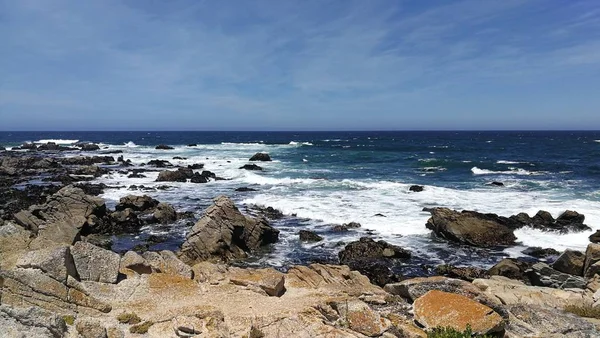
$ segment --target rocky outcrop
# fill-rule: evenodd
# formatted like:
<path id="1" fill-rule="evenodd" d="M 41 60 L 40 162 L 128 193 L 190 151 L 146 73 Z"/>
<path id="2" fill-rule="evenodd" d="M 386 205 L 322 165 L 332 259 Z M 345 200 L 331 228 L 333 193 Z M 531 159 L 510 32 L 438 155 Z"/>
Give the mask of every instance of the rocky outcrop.
<path id="1" fill-rule="evenodd" d="M 379 337 L 386 331 L 389 329 L 390 323 L 382 318 L 379 313 L 375 311 L 364 302 L 357 299 L 346 300 L 330 302 L 330 306 L 336 311 L 338 315 L 351 330 L 359 333 L 368 337 Z"/>
<path id="2" fill-rule="evenodd" d="M 409 191 L 414 192 L 422 192 L 424 189 L 424 187 L 420 185 L 413 185 L 409 187 Z"/>
<path id="3" fill-rule="evenodd" d="M 183 262 L 171 251 L 164 250 L 159 252 L 154 252 L 150 251 L 142 253 L 142 257 L 147 265 L 151 268 L 152 272 L 163 273 L 173 275 L 178 275 L 189 279 L 193 279 L 193 272 L 191 267 Z"/>
<path id="4" fill-rule="evenodd" d="M 155 147 L 156 150 L 172 150 L 175 148 L 164 144 L 160 144 Z"/>
<path id="5" fill-rule="evenodd" d="M 156 160 L 151 160 L 146 164 L 149 166 L 151 166 L 159 168 L 171 167 L 173 166 L 169 161 L 165 160 L 154 159 Z"/>
<path id="6" fill-rule="evenodd" d="M 512 279 L 518 280 L 522 280 L 526 279 L 525 271 L 530 268 L 532 264 L 514 259 L 508 258 L 502 260 L 498 263 L 488 270 L 488 274 L 491 275 L 503 276 Z"/>
<path id="7" fill-rule="evenodd" d="M 562 289 L 575 288 L 584 289 L 586 286 L 586 282 L 584 278 L 561 272 L 553 269 L 545 263 L 540 262 L 533 265 L 526 273 L 532 285 L 549 287 Z"/>
<path id="8" fill-rule="evenodd" d="M 240 169 L 250 170 L 255 171 L 262 171 L 263 169 L 263 168 L 257 165 L 253 164 L 246 164 L 239 168 Z"/>
<path id="9" fill-rule="evenodd" d="M 29 269 L 38 269 L 52 278 L 62 283 L 66 283 L 68 275 L 74 278 L 79 278 L 75 265 L 68 246 L 60 246 L 55 248 L 49 248 L 31 251 L 26 253 L 17 261 L 16 266 L 20 268 Z"/>
<path id="10" fill-rule="evenodd" d="M 502 317 L 490 308 L 462 295 L 435 290 L 428 292 L 424 295 L 416 299 L 413 306 L 414 310 L 415 320 L 427 329 L 431 329 L 439 327 L 451 327 L 461 332 L 465 331 L 468 324 L 471 328 L 473 333 L 481 335 L 494 333 L 503 331 L 505 323 Z"/>
<path id="11" fill-rule="evenodd" d="M 260 153 L 257 153 L 250 158 L 249 161 L 272 161 L 272 160 L 268 153 L 264 153 L 258 152 Z"/>
<path id="12" fill-rule="evenodd" d="M 258 292 L 263 293 L 269 296 L 280 297 L 285 293 L 285 279 L 284 274 L 272 268 L 258 269 L 252 269 L 230 268 L 229 271 L 229 278 L 230 282 L 236 285 L 241 285 Z"/>
<path id="13" fill-rule="evenodd" d="M 299 233 L 299 237 L 300 241 L 305 242 L 318 242 L 323 240 L 323 237 L 319 235 L 312 231 L 304 230 L 300 230 Z"/>
<path id="14" fill-rule="evenodd" d="M 585 256 L 582 252 L 567 249 L 562 253 L 552 265 L 555 270 L 568 274 L 579 276 L 583 276 Z"/>
<path id="15" fill-rule="evenodd" d="M 115 208 L 118 212 L 127 209 L 131 209 L 134 211 L 146 211 L 149 209 L 155 208 L 159 203 L 158 201 L 146 195 L 140 196 L 132 195 L 128 195 L 121 198 Z"/>
<path id="16" fill-rule="evenodd" d="M 20 308 L 16 308 L 4 305 L 0 305 L 0 327 L 3 337 L 52 337 L 59 338 L 64 337 L 67 331 L 67 327 L 63 318 L 57 314 L 40 308 L 31 306 Z"/>
<path id="17" fill-rule="evenodd" d="M 185 182 L 193 177 L 194 173 L 192 169 L 186 168 L 179 168 L 175 171 L 171 171 L 167 170 L 160 172 L 156 181 L 159 182 Z"/>
<path id="18" fill-rule="evenodd" d="M 436 266 L 435 270 L 436 274 L 453 278 L 457 278 L 462 280 L 471 281 L 478 278 L 486 278 L 489 276 L 488 272 L 484 269 L 479 268 L 475 267 L 458 267 L 444 264 Z"/>
<path id="19" fill-rule="evenodd" d="M 265 219 L 246 216 L 241 213 L 230 199 L 224 196 L 216 198 L 213 205 L 206 210 L 204 216 L 193 226 L 181 248 L 181 257 L 184 262 L 191 262 L 210 259 L 219 259 L 227 261 L 231 259 L 246 257 L 247 253 L 278 240 L 279 231 L 271 227 Z"/>
<path id="20" fill-rule="evenodd" d="M 556 250 L 552 248 L 530 247 L 522 251 L 522 253 L 536 258 L 542 258 L 542 259 L 551 257 L 555 257 L 559 255 L 560 253 Z"/>
<path id="21" fill-rule="evenodd" d="M 584 268 L 584 277 L 590 278 L 599 273 L 600 273 L 600 244 L 590 243 L 587 247 L 585 255 Z"/>
<path id="22" fill-rule="evenodd" d="M 507 326 L 507 332 L 511 334 L 511 337 L 579 337 L 584 338 L 597 336 L 599 333 L 594 326 L 594 324 L 582 318 L 569 313 L 542 306 L 519 304 L 517 305 L 508 306 L 511 316 L 510 320 Z"/>
<path id="23" fill-rule="evenodd" d="M 67 157 L 58 159 L 62 164 L 69 165 L 92 165 L 100 163 L 105 163 L 107 164 L 115 162 L 115 158 L 111 156 L 94 156 L 90 157 L 82 156 L 76 156 L 74 157 Z"/>
<path id="24" fill-rule="evenodd" d="M 596 232 L 589 236 L 589 238 L 590 242 L 595 243 L 600 243 L 600 230 L 596 230 Z"/>
<path id="25" fill-rule="evenodd" d="M 38 236 L 35 240 L 37 249 L 44 247 L 44 242 L 60 243 L 70 245 L 79 239 L 80 233 L 84 227 L 89 226 L 89 221 L 93 218 L 103 217 L 106 212 L 106 207 L 102 199 L 84 194 L 84 190 L 69 186 L 60 190 L 49 198 L 46 204 L 32 206 L 27 210 L 22 211 L 14 215 L 15 221 Z"/>
<path id="26" fill-rule="evenodd" d="M 457 242 L 480 247 L 486 247 L 504 245 L 511 245 L 515 243 L 516 237 L 511 229 L 487 215 L 474 212 L 459 212 L 451 210 L 447 208 L 434 208 L 429 210 L 432 216 L 427 222 L 426 227 L 431 230 L 438 236 Z"/>
<path id="27" fill-rule="evenodd" d="M 77 242 L 71 249 L 71 253 L 73 257 L 74 265 L 81 280 L 108 283 L 116 283 L 118 277 L 120 260 L 121 260 L 119 255 L 109 250 L 103 249 L 86 242 Z"/>

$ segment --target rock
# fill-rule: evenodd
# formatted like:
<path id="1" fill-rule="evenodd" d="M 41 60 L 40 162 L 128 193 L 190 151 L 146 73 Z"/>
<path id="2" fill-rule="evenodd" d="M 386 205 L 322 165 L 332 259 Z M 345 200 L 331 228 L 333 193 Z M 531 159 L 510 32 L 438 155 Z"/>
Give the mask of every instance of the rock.
<path id="1" fill-rule="evenodd" d="M 49 150 L 53 151 L 61 149 L 60 148 L 60 146 L 53 142 L 49 142 L 39 145 L 37 148 L 37 150 Z"/>
<path id="2" fill-rule="evenodd" d="M 416 192 L 422 192 L 424 189 L 424 187 L 420 185 L 413 185 L 409 187 L 409 191 Z"/>
<path id="3" fill-rule="evenodd" d="M 379 314 L 372 309 L 365 303 L 359 300 L 348 300 L 344 301 L 337 301 L 330 304 L 337 312 L 340 318 L 344 321 L 343 325 L 347 325 L 349 329 L 369 337 L 379 337 L 389 328 L 389 324 L 381 318 Z"/>
<path id="4" fill-rule="evenodd" d="M 162 202 L 157 205 L 155 210 L 153 214 L 153 218 L 160 223 L 167 224 L 173 222 L 177 219 L 177 214 L 174 208 L 170 204 Z"/>
<path id="5" fill-rule="evenodd" d="M 81 338 L 107 338 L 107 334 L 106 330 L 101 323 L 95 320 L 79 320 L 76 325 L 76 329 L 79 334 Z"/>
<path id="6" fill-rule="evenodd" d="M 32 239 L 32 233 L 9 221 L 0 227 L 0 270 L 12 268 L 21 257 L 24 254 L 31 250 L 30 246 Z"/>
<path id="7" fill-rule="evenodd" d="M 251 269 L 229 268 L 230 274 L 229 278 L 231 283 L 248 287 L 252 287 L 260 289 L 269 296 L 280 297 L 285 293 L 285 279 L 284 274 L 272 268 L 258 269 Z"/>
<path id="8" fill-rule="evenodd" d="M 206 183 L 209 181 L 208 178 L 207 178 L 196 172 L 193 176 L 190 181 L 192 183 Z"/>
<path id="9" fill-rule="evenodd" d="M 350 223 L 345 223 L 341 225 L 345 227 L 348 229 L 352 229 L 361 228 L 361 224 L 357 222 L 348 222 Z"/>
<path id="10" fill-rule="evenodd" d="M 160 172 L 156 181 L 159 182 L 163 181 L 176 182 L 185 182 L 194 176 L 193 170 L 188 168 L 179 168 L 175 171 L 170 171 L 168 170 Z"/>
<path id="11" fill-rule="evenodd" d="M 504 184 L 505 183 L 494 181 L 490 183 L 491 185 L 496 186 L 504 186 Z"/>
<path id="12" fill-rule="evenodd" d="M 114 157 L 110 156 L 94 156 L 90 157 L 78 156 L 73 157 L 67 157 L 58 159 L 62 164 L 67 165 L 91 165 L 101 163 L 111 163 L 115 161 Z"/>
<path id="13" fill-rule="evenodd" d="M 155 149 L 160 150 L 173 150 L 174 148 L 170 146 L 162 144 L 161 144 L 157 146 L 156 145 Z"/>
<path id="14" fill-rule="evenodd" d="M 40 337 L 52 337 L 59 338 L 64 337 L 67 331 L 67 327 L 63 318 L 55 313 L 34 306 L 24 307 L 12 307 L 5 305 L 0 305 L 0 329 L 4 337 L 26 337 L 31 338 Z"/>
<path id="15" fill-rule="evenodd" d="M 76 269 L 68 246 L 61 246 L 61 247 L 42 249 L 28 252 L 18 260 L 16 266 L 22 268 L 27 268 L 38 269 L 53 278 L 62 283 L 66 283 L 67 276 L 78 277 Z"/>
<path id="16" fill-rule="evenodd" d="M 504 305 L 534 305 L 546 307 L 550 307 L 561 310 L 567 305 L 581 303 L 585 302 L 586 294 L 584 290 L 571 289 L 567 290 L 557 289 L 545 287 L 524 285 L 524 283 L 519 281 L 500 276 L 492 276 L 488 279 L 477 279 L 473 281 L 472 285 L 478 288 L 486 295 L 495 299 L 501 300 Z"/>
<path id="17" fill-rule="evenodd" d="M 189 147 L 195 147 L 198 145 L 194 143 L 186 145 Z"/>
<path id="18" fill-rule="evenodd" d="M 268 153 L 259 153 L 261 152 L 257 153 L 250 158 L 249 161 L 272 161 Z"/>
<path id="19" fill-rule="evenodd" d="M 119 271 L 127 275 L 127 269 L 128 269 L 137 273 L 138 274 L 148 274 L 152 272 L 152 267 L 142 256 L 137 253 L 133 251 L 127 251 L 123 256 L 120 261 L 120 267 Z"/>
<path id="20" fill-rule="evenodd" d="M 77 242 L 71 248 L 71 252 L 77 272 L 81 280 L 116 284 L 119 271 L 120 260 L 121 260 L 120 256 L 114 252 L 97 247 L 89 243 L 81 242 Z"/>
<path id="21" fill-rule="evenodd" d="M 312 231 L 305 230 L 301 230 L 300 229 L 299 234 L 300 241 L 307 242 L 318 242 L 323 240 L 323 237 L 319 236 L 319 235 Z"/>
<path id="22" fill-rule="evenodd" d="M 600 261 L 600 244 L 590 243 L 587 247 L 585 255 L 584 268 L 584 277 L 590 278 L 594 276 L 598 272 L 600 272 L 600 270 L 598 270 L 591 268 L 594 264 Z"/>
<path id="23" fill-rule="evenodd" d="M 108 173 L 108 170 L 104 168 L 101 168 L 96 165 L 92 165 L 88 166 L 82 166 L 71 172 L 76 175 L 87 175 L 97 177 L 99 177 L 103 175 Z"/>
<path id="24" fill-rule="evenodd" d="M 556 222 L 560 224 L 568 225 L 574 223 L 582 224 L 585 220 L 585 216 L 575 211 L 567 210 L 566 209 L 556 220 Z"/>
<path id="25" fill-rule="evenodd" d="M 131 209 L 129 208 L 123 210 L 114 212 L 109 215 L 110 222 L 101 223 L 101 222 L 93 227 L 95 232 L 106 234 L 110 234 L 114 235 L 124 233 L 132 233 L 138 231 L 141 226 L 143 225 L 142 221 L 138 218 L 138 214 Z"/>
<path id="26" fill-rule="evenodd" d="M 94 245 L 104 249 L 111 250 L 113 245 L 112 236 L 104 234 L 90 234 L 82 238 L 82 241 L 87 242 Z"/>
<path id="27" fill-rule="evenodd" d="M 194 163 L 196 164 L 188 165 L 188 168 L 196 170 L 201 169 L 205 168 L 204 167 L 204 164 L 198 163 Z"/>
<path id="28" fill-rule="evenodd" d="M 148 251 L 143 253 L 142 256 L 150 266 L 153 272 L 157 272 L 162 273 L 173 275 L 178 275 L 188 279 L 193 279 L 193 273 L 192 268 L 188 265 L 184 263 L 172 252 L 167 250 L 164 250 L 159 252 L 154 252 Z"/>
<path id="29" fill-rule="evenodd" d="M 281 211 L 269 206 L 267 207 L 254 206 L 253 208 L 257 211 L 257 213 L 269 219 L 280 219 L 284 217 L 284 215 Z"/>
<path id="30" fill-rule="evenodd" d="M 100 148 L 97 144 L 91 143 L 82 143 L 74 145 L 80 147 L 82 151 L 93 151 L 100 150 Z"/>
<path id="31" fill-rule="evenodd" d="M 348 227 L 345 225 L 336 225 L 331 228 L 332 233 L 333 232 L 345 232 L 349 231 Z"/>
<path id="32" fill-rule="evenodd" d="M 172 160 L 187 160 L 187 158 L 178 156 L 176 156 L 172 158 L 174 159 Z"/>
<path id="33" fill-rule="evenodd" d="M 160 160 L 156 159 L 157 160 L 152 160 L 147 163 L 148 166 L 151 166 L 159 168 L 170 167 L 174 166 L 168 161 L 164 160 Z"/>
<path id="34" fill-rule="evenodd" d="M 546 264 L 541 262 L 533 265 L 526 273 L 532 285 L 549 287 L 562 289 L 575 288 L 585 289 L 586 285 L 585 279 L 581 277 L 568 274 L 555 270 Z"/>
<path id="35" fill-rule="evenodd" d="M 147 195 L 139 196 L 132 195 L 128 195 L 121 198 L 115 208 L 118 212 L 127 209 L 131 209 L 132 211 L 136 211 L 140 212 L 155 208 L 159 205 L 159 201 L 156 200 Z"/>
<path id="36" fill-rule="evenodd" d="M 362 237 L 359 241 L 351 242 L 338 254 L 341 264 L 346 264 L 352 260 L 368 258 L 411 258 L 411 252 L 398 246 L 392 245 L 382 240 L 375 242 L 372 238 L 366 237 Z"/>
<path id="37" fill-rule="evenodd" d="M 600 230 L 595 230 L 597 231 L 593 234 L 589 236 L 589 238 L 590 242 L 595 243 L 600 243 Z"/>
<path id="38" fill-rule="evenodd" d="M 549 231 L 556 231 L 561 233 L 576 232 L 591 230 L 591 228 L 583 223 L 585 216 L 573 211 L 567 210 L 555 220 L 549 212 L 541 210 L 531 219 L 530 225 L 534 228 Z"/>
<path id="39" fill-rule="evenodd" d="M 534 257 L 539 258 L 545 258 L 559 255 L 559 253 L 557 250 L 550 248 L 532 247 L 530 247 L 526 249 L 521 253 Z"/>
<path id="40" fill-rule="evenodd" d="M 146 178 L 146 176 L 142 174 L 136 173 L 134 173 L 127 176 L 129 178 Z"/>
<path id="41" fill-rule="evenodd" d="M 488 275 L 494 275 L 503 276 L 512 279 L 523 280 L 525 277 L 525 271 L 530 268 L 531 264 L 513 259 L 509 258 L 505 258 L 488 270 Z"/>
<path id="42" fill-rule="evenodd" d="M 247 253 L 278 240 L 279 231 L 271 227 L 265 219 L 245 216 L 238 210 L 230 199 L 223 195 L 215 199 L 214 204 L 206 210 L 204 216 L 193 226 L 181 248 L 181 256 L 184 262 L 190 262 L 214 258 L 226 260 L 246 257 Z"/>
<path id="43" fill-rule="evenodd" d="M 573 250 L 567 249 L 562 253 L 552 265 L 555 270 L 565 273 L 578 276 L 583 276 L 583 272 L 585 259 L 585 255 L 581 252 Z"/>
<path id="44" fill-rule="evenodd" d="M 241 188 L 236 188 L 235 191 L 238 192 L 248 192 L 259 191 L 257 190 L 252 188 L 244 187 L 239 187 Z"/>
<path id="45" fill-rule="evenodd" d="M 512 230 L 497 221 L 490 219 L 489 215 L 485 215 L 475 212 L 464 212 L 460 213 L 446 208 L 434 208 L 430 210 L 432 216 L 427 222 L 426 227 L 434 232 L 438 236 L 457 242 L 480 247 L 486 247 L 504 245 L 511 245 L 515 243 L 516 237 Z"/>
<path id="46" fill-rule="evenodd" d="M 106 207 L 103 200 L 96 197 L 85 195 L 82 189 L 76 188 L 71 186 L 67 186 L 48 198 L 47 204 L 31 206 L 28 210 L 22 211 L 14 215 L 16 222 L 30 230 L 37 235 L 38 248 L 44 247 L 47 242 L 70 245 L 79 239 L 82 228 L 88 224 L 88 219 L 93 216 L 99 217 L 103 217 L 106 211 Z"/>
<path id="47" fill-rule="evenodd" d="M 597 337 L 599 333 L 593 324 L 580 317 L 572 314 L 546 307 L 527 304 L 516 304 L 508 307 L 511 317 L 506 329 L 506 333 L 512 337 L 578 337 L 582 338 L 591 337 Z"/>
<path id="48" fill-rule="evenodd" d="M 247 164 L 243 166 L 238 169 L 253 170 L 259 171 L 263 170 L 263 168 L 257 165 L 253 164 Z"/>
<path id="49" fill-rule="evenodd" d="M 435 267 L 436 274 L 446 276 L 452 278 L 456 278 L 468 281 L 472 281 L 478 278 L 486 278 L 489 276 L 486 270 L 480 268 L 472 267 L 458 267 L 450 265 L 443 264 Z"/>

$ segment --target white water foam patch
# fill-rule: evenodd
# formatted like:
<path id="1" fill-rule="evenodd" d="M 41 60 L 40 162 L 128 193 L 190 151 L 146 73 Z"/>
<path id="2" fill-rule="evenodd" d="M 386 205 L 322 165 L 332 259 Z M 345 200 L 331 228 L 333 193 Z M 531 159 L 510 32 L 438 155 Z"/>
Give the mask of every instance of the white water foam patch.
<path id="1" fill-rule="evenodd" d="M 499 160 L 495 163 L 500 164 L 519 164 L 523 162 L 513 161 L 503 160 Z"/>
<path id="2" fill-rule="evenodd" d="M 509 170 L 503 171 L 495 171 L 486 169 L 482 169 L 477 167 L 472 167 L 471 172 L 475 175 L 529 175 L 527 176 L 536 175 L 544 175 L 548 172 L 538 171 L 530 171 L 520 168 L 509 168 Z"/>
<path id="3" fill-rule="evenodd" d="M 594 142 L 599 143 L 600 143 L 600 140 L 594 140 Z"/>
<path id="4" fill-rule="evenodd" d="M 313 146 L 313 144 L 309 142 L 300 142 L 293 141 L 289 142 L 289 145 L 294 146 Z"/>
<path id="5" fill-rule="evenodd" d="M 79 140 L 61 139 L 40 139 L 42 140 L 34 141 L 34 143 L 48 144 L 46 143 L 54 143 L 58 145 L 64 145 L 73 144 L 79 142 Z"/>

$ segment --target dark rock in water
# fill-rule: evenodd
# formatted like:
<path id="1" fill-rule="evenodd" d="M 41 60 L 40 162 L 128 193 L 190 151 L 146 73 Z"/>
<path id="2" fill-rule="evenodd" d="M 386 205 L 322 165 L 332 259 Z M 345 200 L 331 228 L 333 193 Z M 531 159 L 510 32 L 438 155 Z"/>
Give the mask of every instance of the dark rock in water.
<path id="1" fill-rule="evenodd" d="M 561 214 L 556 220 L 557 223 L 562 224 L 581 223 L 585 222 L 585 216 L 575 211 L 567 210 Z"/>
<path id="2" fill-rule="evenodd" d="M 344 226 L 349 229 L 352 229 L 361 228 L 361 224 L 357 222 L 348 222 L 350 223 L 345 223 L 341 226 Z"/>
<path id="3" fill-rule="evenodd" d="M 390 262 L 383 259 L 358 259 L 348 262 L 347 264 L 351 270 L 355 270 L 369 278 L 370 282 L 382 287 L 388 284 L 397 282 L 401 280 L 401 276 L 394 273 L 390 267 Z"/>
<path id="4" fill-rule="evenodd" d="M 158 182 L 164 181 L 177 182 L 185 182 L 194 176 L 193 170 L 188 168 L 179 168 L 175 171 L 168 171 L 168 170 L 160 172 L 158 178 L 155 180 Z"/>
<path id="5" fill-rule="evenodd" d="M 600 230 L 597 230 L 594 234 L 590 235 L 589 238 L 590 242 L 595 243 L 600 243 Z"/>
<path id="6" fill-rule="evenodd" d="M 248 192 L 259 191 L 257 190 L 252 188 L 244 187 L 239 187 L 241 188 L 236 188 L 235 191 L 238 192 Z"/>
<path id="7" fill-rule="evenodd" d="M 173 206 L 167 203 L 161 202 L 156 207 L 152 215 L 154 221 L 159 223 L 166 224 L 173 222 L 177 219 L 177 214 Z"/>
<path id="8" fill-rule="evenodd" d="M 403 259 L 412 257 L 410 251 L 404 249 L 398 246 L 393 245 L 381 240 L 376 242 L 371 237 L 362 237 L 359 241 L 355 241 L 348 244 L 346 246 L 343 250 L 338 253 L 338 255 L 341 264 L 346 264 L 351 261 L 358 259 L 371 258 L 381 258 L 388 259 L 403 258 Z"/>
<path id="9" fill-rule="evenodd" d="M 198 145 L 194 143 L 186 145 L 189 147 L 195 147 Z"/>
<path id="10" fill-rule="evenodd" d="M 514 259 L 509 258 L 505 258 L 488 270 L 487 273 L 490 275 L 497 275 L 506 277 L 512 279 L 521 280 L 525 280 L 525 271 L 531 267 L 532 263 L 525 262 Z"/>
<path id="11" fill-rule="evenodd" d="M 534 225 L 542 227 L 550 225 L 554 223 L 555 221 L 553 217 L 549 212 L 542 210 L 540 210 L 531 220 Z"/>
<path id="12" fill-rule="evenodd" d="M 104 150 L 106 151 L 102 151 L 101 154 L 122 154 L 123 152 L 123 150 Z"/>
<path id="13" fill-rule="evenodd" d="M 557 250 L 550 248 L 532 247 L 530 247 L 522 251 L 522 253 L 533 257 L 540 258 L 547 258 L 553 256 L 557 256 L 560 254 Z"/>
<path id="14" fill-rule="evenodd" d="M 91 143 L 83 143 L 74 145 L 80 147 L 82 151 L 93 151 L 100 150 L 100 148 L 97 144 Z"/>
<path id="15" fill-rule="evenodd" d="M 147 195 L 140 196 L 132 195 L 128 195 L 121 198 L 119 202 L 115 207 L 117 211 L 128 209 L 132 209 L 134 211 L 146 211 L 150 209 L 156 208 L 160 202 Z"/>
<path id="16" fill-rule="evenodd" d="M 178 156 L 176 156 L 172 158 L 174 159 L 172 160 L 187 160 L 187 158 Z"/>
<path id="17" fill-rule="evenodd" d="M 142 174 L 138 173 L 133 173 L 127 176 L 129 178 L 146 178 L 146 176 Z"/>
<path id="18" fill-rule="evenodd" d="M 373 216 L 378 217 L 388 217 L 384 215 L 385 214 L 378 213 Z"/>
<path id="19" fill-rule="evenodd" d="M 146 243 L 151 244 L 155 244 L 162 243 L 168 240 L 168 238 L 164 236 L 151 235 L 146 239 Z"/>
<path id="20" fill-rule="evenodd" d="M 436 274 L 445 276 L 453 278 L 457 278 L 471 282 L 475 279 L 482 278 L 489 278 L 488 272 L 484 269 L 479 268 L 475 267 L 458 267 L 444 264 L 436 266 L 435 270 Z"/>
<path id="21" fill-rule="evenodd" d="M 87 242 L 94 245 L 107 250 L 111 250 L 113 244 L 112 240 L 112 236 L 108 235 L 96 234 L 90 234 L 81 239 L 85 242 Z"/>
<path id="22" fill-rule="evenodd" d="M 20 149 L 27 150 L 36 150 L 37 148 L 37 146 L 33 143 L 25 143 L 20 146 Z"/>
<path id="23" fill-rule="evenodd" d="M 213 205 L 206 210 L 204 216 L 193 226 L 181 248 L 181 258 L 184 262 L 188 263 L 215 258 L 225 261 L 238 258 L 245 258 L 249 252 L 256 250 L 262 246 L 276 242 L 279 237 L 279 231 L 270 226 L 264 218 L 253 218 L 242 214 L 230 199 L 225 196 L 216 197 Z"/>
<path id="24" fill-rule="evenodd" d="M 49 143 L 42 144 L 37 147 L 37 150 L 48 150 L 52 151 L 59 150 L 60 148 L 60 146 L 53 142 L 47 142 Z"/>
<path id="25" fill-rule="evenodd" d="M 67 157 L 58 159 L 59 162 L 66 165 L 92 165 L 100 163 L 104 163 L 108 164 L 114 162 L 115 158 L 111 156 L 95 156 L 91 157 L 78 156 L 74 157 Z"/>
<path id="26" fill-rule="evenodd" d="M 198 163 L 196 164 L 188 165 L 188 168 L 196 170 L 201 169 L 205 168 L 204 167 L 204 164 Z"/>
<path id="27" fill-rule="evenodd" d="M 261 215 L 266 218 L 274 220 L 283 218 L 284 216 L 283 212 L 274 208 L 269 206 L 267 207 L 253 206 L 253 209 Z"/>
<path id="28" fill-rule="evenodd" d="M 525 272 L 532 285 L 537 286 L 541 286 L 564 289 L 569 288 L 576 288 L 585 289 L 587 283 L 583 277 L 563 273 L 552 268 L 544 263 L 537 263 Z"/>
<path id="29" fill-rule="evenodd" d="M 516 237 L 513 231 L 501 223 L 495 220 L 488 214 L 482 214 L 475 212 L 459 212 L 445 208 L 434 208 L 430 210 L 431 216 L 427 222 L 426 227 L 431 230 L 438 236 L 457 242 L 480 247 L 487 247 L 505 245 L 511 245 L 515 243 Z"/>
<path id="30" fill-rule="evenodd" d="M 424 189 L 424 187 L 420 185 L 412 185 L 411 187 L 410 185 L 409 191 L 416 192 L 422 192 Z"/>
<path id="31" fill-rule="evenodd" d="M 238 169 L 253 170 L 259 171 L 263 170 L 263 168 L 257 165 L 253 164 L 247 164 L 243 166 Z"/>
<path id="32" fill-rule="evenodd" d="M 504 184 L 505 183 L 494 181 L 490 183 L 491 185 L 496 186 L 504 186 Z"/>
<path id="33" fill-rule="evenodd" d="M 510 216 L 509 219 L 516 225 L 510 228 L 512 228 L 516 229 L 521 227 L 531 225 L 532 221 L 530 217 L 527 213 L 521 213 L 514 215 Z"/>
<path id="34" fill-rule="evenodd" d="M 201 176 L 209 178 L 213 178 L 213 179 L 217 177 L 216 174 L 210 171 L 205 170 L 201 172 Z"/>
<path id="35" fill-rule="evenodd" d="M 76 169 L 71 171 L 73 174 L 80 175 L 90 175 L 95 177 L 99 177 L 103 175 L 108 173 L 109 171 L 105 168 L 98 167 L 97 165 L 90 165 L 88 166 L 82 166 Z"/>
<path id="36" fill-rule="evenodd" d="M 206 183 L 208 182 L 208 178 L 196 172 L 193 176 L 190 181 L 192 183 Z"/>
<path id="37" fill-rule="evenodd" d="M 584 267 L 585 257 L 584 253 L 578 251 L 567 249 L 562 253 L 552 265 L 555 270 L 565 273 L 578 276 L 583 276 L 583 271 Z"/>
<path id="38" fill-rule="evenodd" d="M 152 160 L 147 163 L 147 165 L 159 168 L 170 167 L 174 166 L 168 161 L 164 160 L 160 160 L 156 159 L 158 160 Z"/>
<path id="39" fill-rule="evenodd" d="M 259 153 L 261 152 L 257 153 L 250 158 L 249 161 L 272 161 L 268 153 Z"/>
<path id="40" fill-rule="evenodd" d="M 107 188 L 107 185 L 103 183 L 96 184 L 92 183 L 77 183 L 79 184 L 75 184 L 75 187 L 82 189 L 85 193 L 85 194 L 90 195 L 97 196 L 103 193 L 105 188 Z"/>
<path id="41" fill-rule="evenodd" d="M 305 230 L 301 230 L 300 229 L 299 234 L 300 241 L 307 242 L 318 242 L 323 240 L 323 237 L 319 236 L 319 235 L 312 231 Z"/>
<path id="42" fill-rule="evenodd" d="M 5 151 L 6 149 L 4 146 L 0 145 L 0 151 Z"/>
<path id="43" fill-rule="evenodd" d="M 345 225 L 336 225 L 331 228 L 331 231 L 336 232 L 345 232 L 349 231 L 348 227 Z"/>
<path id="44" fill-rule="evenodd" d="M 217 177 L 216 174 L 210 171 L 205 170 L 201 172 L 203 173 L 194 173 L 193 177 L 191 178 L 191 182 L 194 183 L 207 183 L 210 179 L 221 180 L 224 178 Z"/>
<path id="45" fill-rule="evenodd" d="M 111 234 L 115 235 L 125 233 L 132 233 L 136 232 L 143 226 L 143 222 L 138 217 L 138 213 L 131 209 L 132 208 L 129 208 L 111 213 L 109 217 L 109 221 L 101 222 L 93 226 L 94 232 L 105 234 Z"/>
<path id="46" fill-rule="evenodd" d="M 157 150 L 173 150 L 174 148 L 170 146 L 163 144 L 161 144 L 157 146 L 154 148 Z"/>
<path id="47" fill-rule="evenodd" d="M 574 211 L 567 210 L 555 220 L 549 212 L 541 210 L 533 217 L 532 217 L 529 223 L 524 225 L 530 226 L 534 228 L 546 231 L 556 231 L 561 233 L 578 232 L 589 230 L 591 230 L 591 228 L 583 223 L 585 219 L 585 216 Z"/>

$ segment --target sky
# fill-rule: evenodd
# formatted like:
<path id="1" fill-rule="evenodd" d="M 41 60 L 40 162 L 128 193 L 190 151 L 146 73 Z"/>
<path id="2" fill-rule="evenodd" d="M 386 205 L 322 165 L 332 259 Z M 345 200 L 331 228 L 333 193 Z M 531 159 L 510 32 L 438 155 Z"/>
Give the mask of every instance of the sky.
<path id="1" fill-rule="evenodd" d="M 212 0 L 0 0 L 0 130 L 481 130 L 600 129 L 600 1 L 554 0 L 443 1 L 345 0 L 258 1 Z"/>

